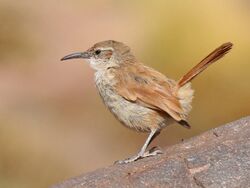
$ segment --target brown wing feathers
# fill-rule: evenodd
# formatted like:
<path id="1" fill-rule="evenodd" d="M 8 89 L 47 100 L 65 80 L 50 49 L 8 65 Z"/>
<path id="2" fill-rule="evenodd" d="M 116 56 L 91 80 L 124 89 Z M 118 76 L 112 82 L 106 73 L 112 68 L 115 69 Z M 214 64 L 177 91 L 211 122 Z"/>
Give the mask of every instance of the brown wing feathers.
<path id="1" fill-rule="evenodd" d="M 233 45 L 231 42 L 228 42 L 223 44 L 212 52 L 206 57 L 198 64 L 194 67 L 180 79 L 178 83 L 178 87 L 182 87 L 183 86 L 187 83 L 189 82 L 210 65 L 215 62 L 219 59 L 223 57 L 226 53 L 228 53 L 230 49 L 231 49 Z"/>
<path id="2" fill-rule="evenodd" d="M 225 55 L 232 47 L 232 43 L 229 42 L 222 45 L 216 49 L 205 58 L 198 64 L 194 67 L 177 82 L 177 84 L 160 73 L 152 69 L 141 64 L 133 64 L 133 66 L 126 66 L 126 64 L 120 69 L 124 69 L 114 72 L 118 75 L 115 77 L 120 79 L 117 83 L 115 87 L 117 92 L 123 97 L 128 100 L 138 103 L 146 107 L 166 112 L 167 113 L 180 124 L 186 128 L 190 128 L 189 124 L 185 120 L 184 115 L 183 117 L 184 112 L 176 95 L 176 90 L 183 86 L 204 70 L 210 65 Z"/>
<path id="3" fill-rule="evenodd" d="M 153 70 L 147 67 L 142 67 L 136 65 L 132 67 L 131 66 L 123 67 L 124 71 L 117 71 L 116 74 L 121 74 L 118 76 L 120 79 L 116 86 L 116 91 L 122 96 L 128 100 L 136 102 L 146 107 L 162 111 L 164 111 L 174 118 L 177 122 L 178 121 L 182 120 L 179 114 L 183 111 L 178 100 L 172 93 L 170 84 L 165 76 L 160 73 Z"/>

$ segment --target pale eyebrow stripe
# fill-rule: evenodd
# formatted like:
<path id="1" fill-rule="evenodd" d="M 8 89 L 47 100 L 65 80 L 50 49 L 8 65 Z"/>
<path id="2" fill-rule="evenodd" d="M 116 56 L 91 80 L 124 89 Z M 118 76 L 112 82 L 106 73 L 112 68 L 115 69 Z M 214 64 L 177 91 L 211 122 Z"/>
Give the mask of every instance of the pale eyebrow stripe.
<path id="1" fill-rule="evenodd" d="M 106 47 L 108 48 L 99 48 L 97 49 L 104 50 L 113 50 L 111 51 L 115 50 L 111 47 Z"/>

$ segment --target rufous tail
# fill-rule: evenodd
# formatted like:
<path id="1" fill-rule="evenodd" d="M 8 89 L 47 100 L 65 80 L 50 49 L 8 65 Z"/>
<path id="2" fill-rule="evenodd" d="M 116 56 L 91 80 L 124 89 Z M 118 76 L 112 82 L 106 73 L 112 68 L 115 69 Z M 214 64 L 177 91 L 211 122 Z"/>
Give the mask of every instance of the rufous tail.
<path id="1" fill-rule="evenodd" d="M 212 52 L 199 63 L 183 76 L 178 82 L 178 88 L 182 87 L 183 86 L 189 82 L 204 70 L 210 65 L 212 64 L 221 58 L 227 53 L 228 53 L 230 49 L 231 49 L 233 45 L 231 42 L 228 42 L 223 44 Z"/>

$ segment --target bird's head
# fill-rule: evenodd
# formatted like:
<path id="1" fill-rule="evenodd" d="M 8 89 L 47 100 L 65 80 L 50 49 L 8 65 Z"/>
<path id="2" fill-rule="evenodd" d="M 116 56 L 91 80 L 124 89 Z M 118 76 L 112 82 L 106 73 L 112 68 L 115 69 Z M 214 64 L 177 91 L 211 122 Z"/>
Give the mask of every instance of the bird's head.
<path id="1" fill-rule="evenodd" d="M 101 70 L 105 70 L 112 67 L 116 67 L 119 66 L 124 63 L 129 62 L 133 62 L 136 60 L 131 52 L 129 47 L 124 44 L 123 43 L 111 40 L 106 40 L 108 41 L 104 41 L 97 43 L 87 50 L 88 51 L 74 53 L 66 56 L 61 59 L 62 61 L 71 59 L 75 59 L 80 58 L 85 59 L 90 63 L 91 67 L 98 71 Z"/>

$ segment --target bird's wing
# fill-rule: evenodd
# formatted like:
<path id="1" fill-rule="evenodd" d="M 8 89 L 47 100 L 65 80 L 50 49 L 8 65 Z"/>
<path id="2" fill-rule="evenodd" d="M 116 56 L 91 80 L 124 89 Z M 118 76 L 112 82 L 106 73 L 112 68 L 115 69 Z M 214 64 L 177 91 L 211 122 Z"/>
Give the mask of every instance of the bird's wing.
<path id="1" fill-rule="evenodd" d="M 166 112 L 178 122 L 182 120 L 183 109 L 182 109 L 178 99 L 174 94 L 173 90 L 175 85 L 176 85 L 175 81 L 171 80 L 167 78 L 162 74 L 148 67 L 146 67 L 140 64 L 142 66 L 129 66 L 123 67 L 123 70 L 116 71 L 118 81 L 115 85 L 116 92 L 120 95 L 127 100 L 143 105 L 143 106 L 157 110 Z"/>

